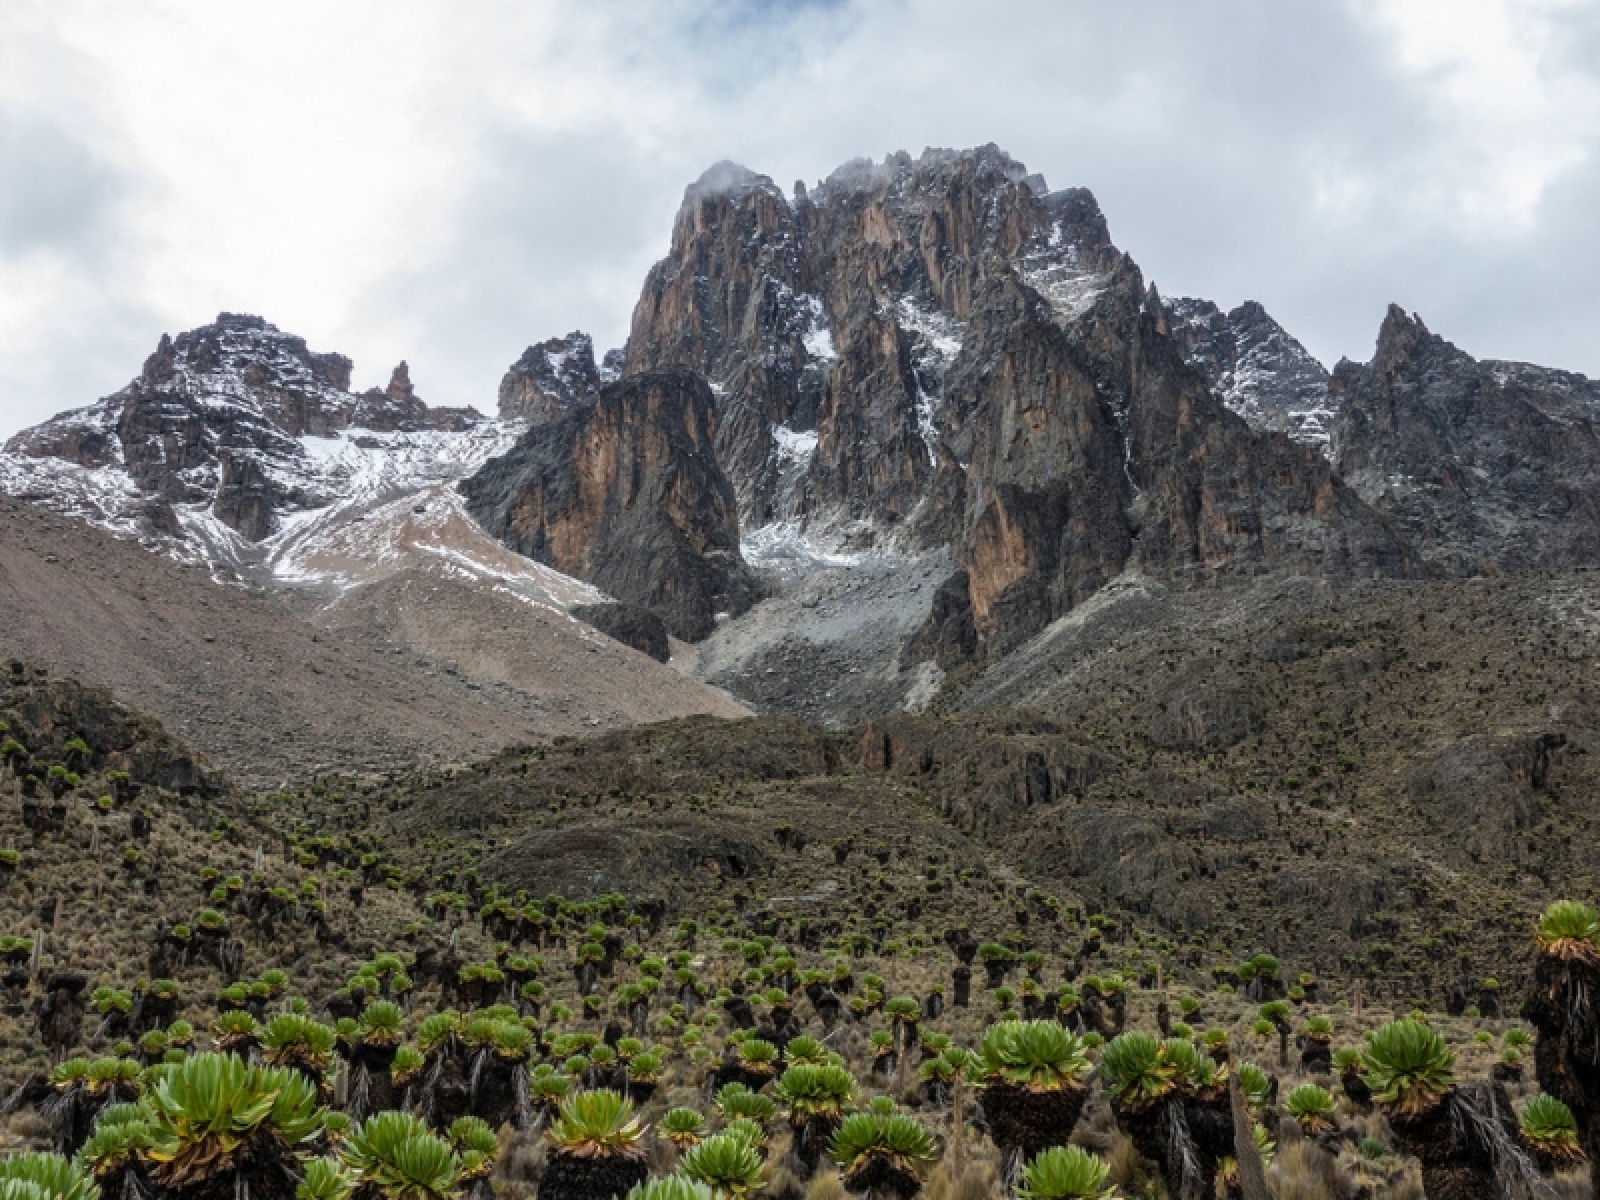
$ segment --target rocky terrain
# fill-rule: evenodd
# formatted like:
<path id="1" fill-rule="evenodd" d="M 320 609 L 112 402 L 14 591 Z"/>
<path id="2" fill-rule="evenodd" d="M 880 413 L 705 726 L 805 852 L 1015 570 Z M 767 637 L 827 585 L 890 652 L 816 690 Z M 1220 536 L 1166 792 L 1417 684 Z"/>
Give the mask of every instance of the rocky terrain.
<path id="1" fill-rule="evenodd" d="M 461 1105 L 500 1129 L 493 1168 L 443 1190 L 528 1198 L 553 1177 L 560 1150 L 543 1137 L 545 1087 L 626 1087 L 653 1124 L 672 1106 L 725 1110 L 717 1086 L 803 1031 L 823 1039 L 870 1094 L 945 1138 L 926 1190 L 940 1199 L 998 1194 L 1019 1160 L 989 1103 L 951 1117 L 948 1086 L 989 1023 L 1025 1014 L 1113 1040 L 1127 1028 L 1161 1030 L 1187 1113 L 1153 1141 L 1108 1088 L 1054 1134 L 1096 1151 L 1125 1195 L 1195 1194 L 1181 1142 L 1223 1127 L 1209 1056 L 1226 1046 L 1274 1062 L 1290 1095 L 1325 1086 L 1326 1118 L 1306 1125 L 1264 1078 L 1255 1105 L 1277 1194 L 1399 1199 L 1438 1189 L 1445 1140 L 1464 1195 L 1488 1195 L 1490 1167 L 1553 1196 L 1586 1194 L 1581 1154 L 1551 1164 L 1512 1120 L 1541 1088 L 1573 1097 L 1586 1144 L 1600 1153 L 1600 1117 L 1557 1058 L 1593 1045 L 1550 979 L 1600 957 L 1593 913 L 1567 911 L 1577 934 L 1528 945 L 1551 900 L 1595 896 L 1600 790 L 1599 384 L 1549 368 L 1477 360 L 1392 307 L 1370 362 L 1325 369 L 1258 304 L 1165 299 L 1121 249 L 1087 190 L 1055 191 L 995 147 L 848 164 L 809 190 L 721 163 L 688 189 L 665 257 L 647 276 L 626 348 L 601 357 L 581 331 L 531 345 L 505 373 L 495 418 L 425 405 L 402 362 L 385 388 L 352 394 L 350 362 L 247 316 L 166 338 L 127 389 L 11 439 L 0 468 L 0 795 L 0 1048 L 0 1151 L 71 1142 L 78 1052 L 189 1063 L 207 1046 L 279 1055 L 271 1017 L 329 1021 L 321 1097 L 358 1121 L 371 1107 Z M 1326 1059 L 1334 1041 L 1378 1055 L 1376 1023 L 1418 1009 L 1464 1073 L 1426 1094 L 1453 1123 L 1420 1137 Z M 772 1197 L 838 1200 L 840 1177 L 813 1169 L 777 1122 L 755 1169 Z M 1129 1045 L 1086 1043 L 1105 1083 Z M 658 1176 L 689 1158 L 659 1139 L 646 1156 Z"/>
<path id="2" fill-rule="evenodd" d="M 925 837 L 983 876 L 1063 897 L 1147 926 L 1182 944 L 1261 946 L 1326 977 L 1365 978 L 1370 994 L 1409 995 L 1439 1007 L 1456 986 L 1487 975 L 1519 983 L 1511 959 L 1549 893 L 1591 895 L 1598 886 L 1588 832 L 1600 817 L 1600 716 L 1590 679 L 1600 643 L 1600 578 L 1587 571 L 1518 580 L 1360 583 L 1348 589 L 1270 577 L 1213 587 L 1128 576 L 986 673 L 948 679 L 922 716 L 888 716 L 835 731 L 778 717 L 732 726 L 702 721 L 507 752 L 474 768 L 395 781 L 369 801 L 432 870 L 473 861 L 511 886 L 558 880 L 582 893 L 623 886 L 690 910 L 732 871 L 751 895 L 793 895 L 790 871 L 851 886 L 848 868 L 827 864 L 835 843 L 907 845 L 906 861 L 919 860 Z M 961 909 L 916 888 L 883 897 L 889 923 Z M 707 854 L 723 865 L 702 877 L 682 855 Z M 802 898 L 783 908 L 796 920 L 822 901 Z M 777 700 L 786 681 L 780 670 L 765 685 Z"/>
<path id="3" fill-rule="evenodd" d="M 582 332 L 573 332 L 562 338 L 554 338 L 528 348 L 502 379 L 498 400 L 498 413 L 505 420 L 524 420 L 533 426 L 546 424 L 570 409 L 596 399 L 602 382 L 612 382 L 617 373 L 614 369 L 606 370 L 604 379 L 595 362 L 592 339 Z"/>
<path id="4" fill-rule="evenodd" d="M 143 533 L 194 537 L 188 526 L 220 525 L 247 543 L 258 543 L 280 529 L 292 514 L 324 507 L 337 495 L 337 485 L 305 439 L 331 440 L 352 427 L 387 434 L 430 432 L 460 434 L 483 422 L 472 410 L 429 409 L 416 395 L 405 363 L 398 365 L 386 390 L 356 395 L 349 391 L 352 363 L 340 354 L 310 352 L 303 339 L 283 333 L 257 317 L 223 313 L 215 323 L 172 338 L 165 336 L 132 384 L 88 408 L 66 413 L 7 442 L 9 456 L 69 463 L 81 469 L 120 468 L 121 509 L 102 513 L 104 518 L 129 523 Z"/>
<path id="5" fill-rule="evenodd" d="M 1596 717 L 1585 679 L 1600 608 L 1593 586 L 1596 384 L 1555 370 L 1475 360 L 1396 308 L 1384 320 L 1372 362 L 1324 369 L 1259 305 L 1164 299 L 1120 248 L 1088 191 L 1054 191 L 995 147 L 851 164 L 791 195 L 756 173 L 723 163 L 687 189 L 666 256 L 647 276 L 625 352 L 603 356 L 578 332 L 530 346 L 504 377 L 497 420 L 425 408 L 401 370 L 386 391 L 350 395 L 347 366 L 252 318 L 231 318 L 171 341 L 118 397 L 18 436 L 0 464 L 15 503 L 11 635 L 16 655 L 115 688 L 250 785 L 478 758 L 478 766 L 385 783 L 398 814 L 424 792 L 430 806 L 394 836 L 429 835 L 426 863 L 506 862 L 514 834 L 537 874 L 580 845 L 598 872 L 649 873 L 616 839 L 637 838 L 663 789 L 706 801 L 711 780 L 673 784 L 674 762 L 726 738 L 718 802 L 669 838 L 759 848 L 777 827 L 873 820 L 905 801 L 975 864 L 1149 923 L 1169 936 L 1299 947 L 1314 967 L 1439 996 L 1504 949 L 1501 940 L 1550 889 L 1588 889 L 1585 827 Z M 614 740 L 564 746 L 564 758 L 632 764 L 581 804 L 555 785 L 525 783 L 545 750 L 502 748 L 599 729 Z M 753 712 L 769 719 L 728 732 L 617 731 L 666 718 Z M 40 510 L 78 512 L 203 569 L 185 569 Z M 662 887 L 683 899 L 682 858 L 664 848 Z M 276 481 L 241 491 L 229 455 Z M 755 762 L 776 753 L 787 765 L 750 778 L 730 746 Z M 84 581 L 91 564 L 117 581 L 101 594 Z"/>
<path id="6" fill-rule="evenodd" d="M 1208 1180 L 1232 1142 L 1214 1072 L 1179 1074 L 1175 1100 L 1201 1116 L 1160 1142 L 1148 1138 L 1115 1087 L 1118 1056 L 1143 1037 L 1182 1063 L 1226 1050 L 1249 1094 L 1238 1111 L 1261 1125 L 1261 1166 L 1277 1195 L 1418 1196 L 1418 1154 L 1432 1195 L 1442 1148 L 1416 1136 L 1329 1055 L 1364 1045 L 1382 1063 L 1389 1023 L 1425 999 L 1415 987 L 1310 971 L 1311 952 L 1277 957 L 1217 936 L 1181 939 L 1017 873 L 978 829 L 987 822 L 936 775 L 973 778 L 984 806 L 1052 801 L 1091 784 L 1097 765 L 1059 726 L 1008 715 L 959 722 L 960 744 L 943 723 L 901 718 L 844 738 L 789 721 L 764 721 L 755 752 L 735 724 L 703 720 L 507 752 L 473 769 L 382 783 L 333 779 L 250 802 L 173 737 L 103 693 L 14 664 L 0 673 L 1 771 L 25 803 L 0 809 L 0 1168 L 34 1166 L 12 1154 L 62 1153 L 107 1186 L 162 1169 L 143 1139 L 107 1154 L 113 1122 L 159 1120 L 148 1066 L 167 1063 L 188 1083 L 233 1053 L 269 1072 L 285 1061 L 351 1129 L 325 1149 L 376 1175 L 350 1148 L 383 1144 L 368 1123 L 407 1122 L 402 1138 L 463 1137 L 462 1113 L 483 1124 L 477 1160 L 453 1157 L 427 1177 L 437 1197 L 481 1187 L 522 1200 L 551 1193 L 562 1176 L 561 1144 L 547 1133 L 559 1096 L 608 1087 L 628 1095 L 639 1117 L 634 1176 L 696 1173 L 710 1156 L 673 1141 L 684 1122 L 725 1128 L 746 1104 L 761 1129 L 739 1171 L 784 1200 L 840 1195 L 841 1175 L 808 1142 L 786 1065 L 822 1053 L 847 1091 L 842 1105 L 935 1137 L 906 1169 L 933 1196 L 998 1196 L 1018 1157 L 992 1073 L 966 1057 L 1031 1019 L 1072 1056 L 1069 1105 L 1044 1133 L 1074 1147 L 1124 1195 L 1155 1198 L 1197 1170 Z M 1513 1167 L 1552 1197 L 1584 1195 L 1587 1167 L 1578 1156 L 1540 1154 L 1530 1102 L 1558 1080 L 1533 1053 L 1512 985 L 1535 960 L 1523 928 L 1497 979 L 1468 978 L 1424 1027 L 1457 1080 L 1439 1102 L 1464 1113 L 1498 1112 Z M 195 1144 L 208 1090 L 176 1088 L 166 1104 L 178 1146 Z M 254 1164 L 211 1138 L 205 1177 L 230 1189 Z M 279 1121 L 236 1110 L 235 1127 Z M 310 1175 L 310 1151 L 283 1161 Z"/>
<path id="7" fill-rule="evenodd" d="M 648 611 L 678 640 L 706 643 L 677 665 L 758 707 L 840 723 L 925 703 L 947 675 L 993 664 L 1122 577 L 1280 573 L 1349 581 L 1577 566 L 1593 558 L 1592 384 L 1557 371 L 1476 361 L 1404 316 L 1390 313 L 1371 364 L 1327 371 L 1259 305 L 1163 299 L 1119 247 L 1090 192 L 1052 189 L 997 147 L 854 162 L 791 194 L 750 170 L 723 162 L 687 189 L 666 256 L 645 279 L 626 347 L 597 361 L 591 338 L 577 331 L 530 346 L 503 378 L 498 421 L 424 405 L 403 363 L 384 392 L 349 393 L 349 364 L 253 318 L 231 317 L 166 342 L 122 393 L 15 437 L 0 464 L 6 491 L 84 516 L 218 573 L 275 590 L 295 612 L 368 626 L 416 571 L 436 578 L 406 593 L 414 606 L 464 587 L 559 612 L 614 600 Z M 412 625 L 447 628 L 451 608 Z"/>
<path id="8" fill-rule="evenodd" d="M 1304 387 L 1277 376 L 1312 367 L 1287 341 L 1252 328 L 1230 352 L 1230 381 L 1209 380 L 1189 364 L 1167 308 L 1114 243 L 1092 195 L 1080 189 L 1054 191 L 993 146 L 848 164 L 816 187 L 787 196 L 766 177 L 723 163 L 687 190 L 667 258 L 651 272 L 634 315 L 624 369 L 632 374 L 670 364 L 702 372 L 719 398 L 718 453 L 736 492 L 746 529 L 789 521 L 841 552 L 883 543 L 905 553 L 947 547 L 965 578 L 970 631 L 947 642 L 996 657 L 1083 600 L 1130 563 L 1153 569 L 1272 567 L 1340 574 L 1405 571 L 1409 556 L 1387 524 L 1342 483 L 1320 454 L 1229 410 L 1243 397 Z"/>
<path id="9" fill-rule="evenodd" d="M 1329 402 L 1329 371 L 1255 301 L 1249 301 L 1226 313 L 1209 300 L 1177 299 L 1166 302 L 1171 332 L 1190 366 L 1197 370 L 1227 407 L 1246 419 L 1253 427 L 1286 433 L 1295 440 L 1326 447 L 1334 411 Z"/>
<path id="10" fill-rule="evenodd" d="M 1371 505 L 1390 516 L 1419 556 L 1438 571 L 1457 575 L 1594 563 L 1600 547 L 1600 433 L 1600 385 L 1576 374 L 1529 365 L 1477 360 L 1428 329 L 1419 318 L 1392 305 L 1383 323 L 1374 358 L 1365 365 L 1342 362 L 1334 372 L 1330 393 L 1337 415 L 1332 430 L 1333 460 L 1343 475 Z"/>

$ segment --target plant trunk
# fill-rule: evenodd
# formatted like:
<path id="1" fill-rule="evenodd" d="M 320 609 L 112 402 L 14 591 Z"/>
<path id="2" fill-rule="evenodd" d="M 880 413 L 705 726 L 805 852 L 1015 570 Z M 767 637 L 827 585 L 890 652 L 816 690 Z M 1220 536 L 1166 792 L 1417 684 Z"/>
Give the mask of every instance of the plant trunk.
<path id="1" fill-rule="evenodd" d="M 960 1008 L 965 1008 L 970 1006 L 971 980 L 971 969 L 963 966 L 955 969 L 952 979 L 953 1006 Z"/>
<path id="2" fill-rule="evenodd" d="M 631 1189 L 646 1179 L 648 1172 L 645 1160 L 620 1156 L 583 1157 L 552 1150 L 548 1158 L 546 1169 L 537 1192 L 538 1200 L 605 1200 L 626 1195 Z"/>
<path id="3" fill-rule="evenodd" d="M 1253 1123 L 1246 1105 L 1234 1062 L 1230 1071 L 1229 1098 L 1233 1121 L 1234 1154 L 1238 1170 L 1239 1200 L 1270 1200 L 1264 1168 L 1254 1135 Z"/>
<path id="4" fill-rule="evenodd" d="M 1006 1156 L 1008 1166 L 1030 1160 L 1045 1149 L 1067 1145 L 1088 1097 L 1085 1088 L 1066 1088 L 1042 1092 L 999 1082 L 985 1085 L 978 1095 L 993 1140 Z"/>
<path id="5" fill-rule="evenodd" d="M 1535 1068 L 1541 1089 L 1568 1104 L 1576 1118 L 1582 1141 L 1591 1162 L 1591 1195 L 1600 1200 L 1600 1091 L 1600 977 L 1600 954 L 1585 952 L 1564 955 L 1544 952 L 1537 959 L 1522 1015 L 1536 1027 Z"/>

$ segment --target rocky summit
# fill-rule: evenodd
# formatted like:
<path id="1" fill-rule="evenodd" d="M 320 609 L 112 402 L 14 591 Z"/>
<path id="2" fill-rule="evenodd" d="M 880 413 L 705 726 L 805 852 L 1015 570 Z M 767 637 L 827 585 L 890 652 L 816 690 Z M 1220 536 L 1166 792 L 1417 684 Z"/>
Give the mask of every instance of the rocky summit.
<path id="1" fill-rule="evenodd" d="M 545 424 L 577 405 L 595 399 L 603 378 L 594 358 L 592 339 L 582 332 L 573 332 L 562 338 L 553 338 L 527 349 L 506 373 L 499 388 L 498 411 L 502 418 L 524 420 L 534 425 Z M 607 371 L 610 377 L 615 378 L 615 371 Z"/>
<path id="2" fill-rule="evenodd" d="M 1326 446 L 1333 412 L 1329 400 L 1329 372 L 1257 302 L 1249 301 L 1226 313 L 1210 300 L 1180 299 L 1167 301 L 1170 328 L 1188 363 L 1200 373 L 1225 405 L 1255 427 L 1287 433 L 1297 441 Z"/>
<path id="3" fill-rule="evenodd" d="M 789 522 L 842 548 L 948 549 L 959 572 L 943 592 L 940 644 L 992 657 L 1022 642 L 1129 567 L 1404 572 L 1411 558 L 1390 524 L 1341 481 L 1305 431 L 1326 403 L 1326 385 L 1309 356 L 1256 306 L 1219 320 L 1215 372 L 1200 371 L 1188 307 L 1168 308 L 1117 246 L 1091 193 L 1054 190 L 995 147 L 848 164 L 815 187 L 786 195 L 767 178 L 725 162 L 687 189 L 667 258 L 651 270 L 634 314 L 624 370 L 635 374 L 671 365 L 703 374 L 718 399 L 717 453 L 735 491 L 745 529 Z"/>
<path id="4" fill-rule="evenodd" d="M 1594 564 L 1600 552 L 1600 384 L 1569 372 L 1516 363 L 1478 361 L 1427 328 L 1420 318 L 1392 305 L 1382 325 L 1374 358 L 1367 364 L 1339 363 L 1329 389 L 1335 412 L 1331 450 L 1337 469 L 1373 507 L 1389 516 L 1419 557 L 1439 571 L 1457 574 Z"/>
<path id="5" fill-rule="evenodd" d="M 386 390 L 350 393 L 352 362 L 340 354 L 311 352 L 303 339 L 283 333 L 258 317 L 223 313 L 215 322 L 172 338 L 165 335 L 133 383 L 90 407 L 67 413 L 11 439 L 6 452 L 34 459 L 61 459 L 83 468 L 119 467 L 142 502 L 141 518 L 153 531 L 179 533 L 179 507 L 206 514 L 247 541 L 258 542 L 273 532 L 284 513 L 321 507 L 332 498 L 300 438 L 325 437 L 356 426 L 383 432 L 462 431 L 482 420 L 471 410 L 429 409 L 414 393 L 406 363 L 398 365 Z"/>

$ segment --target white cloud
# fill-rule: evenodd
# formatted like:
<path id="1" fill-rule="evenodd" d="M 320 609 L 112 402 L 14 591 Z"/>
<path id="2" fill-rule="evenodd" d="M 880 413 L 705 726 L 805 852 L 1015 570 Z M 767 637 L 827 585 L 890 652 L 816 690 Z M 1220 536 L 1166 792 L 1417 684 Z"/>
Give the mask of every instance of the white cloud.
<path id="1" fill-rule="evenodd" d="M 1260 299 L 1323 356 L 1364 355 L 1387 300 L 1405 302 L 1474 351 L 1536 357 L 1600 374 L 1594 235 L 1597 30 L 1591 4 L 1542 0 L 1307 0 L 1299 4 L 998 0 L 978 13 L 967 0 L 663 0 L 646 6 L 624 0 L 290 0 L 250 6 L 202 0 L 7 0 L 0 20 L 0 194 L 33 199 L 0 209 L 0 433 L 111 390 L 131 376 L 159 333 L 204 322 L 220 309 L 256 311 L 323 348 L 352 354 L 363 384 L 406 356 L 427 399 L 491 407 L 498 375 L 527 342 L 583 326 L 608 345 L 622 338 L 644 269 L 664 250 L 681 189 L 713 161 L 732 157 L 787 184 L 820 177 L 851 156 L 996 141 L 1058 185 L 1092 186 L 1121 242 L 1167 292 Z"/>
<path id="2" fill-rule="evenodd" d="M 1594 65 L 1565 61 L 1561 53 L 1571 20 L 1591 8 L 1571 0 L 1365 0 L 1357 10 L 1386 34 L 1393 60 L 1415 85 L 1419 98 L 1437 122 L 1437 138 L 1422 150 L 1419 203 L 1452 216 L 1470 231 L 1509 222 L 1527 228 L 1537 219 L 1539 203 L 1552 182 L 1587 159 L 1600 128 L 1600 92 L 1593 74 Z"/>

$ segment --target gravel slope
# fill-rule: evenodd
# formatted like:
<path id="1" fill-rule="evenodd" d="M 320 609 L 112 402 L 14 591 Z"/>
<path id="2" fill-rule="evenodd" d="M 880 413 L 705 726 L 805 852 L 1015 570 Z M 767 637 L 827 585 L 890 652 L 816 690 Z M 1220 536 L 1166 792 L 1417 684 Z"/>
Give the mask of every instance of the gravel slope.
<path id="1" fill-rule="evenodd" d="M 559 614 L 508 594 L 465 598 L 467 586 L 420 591 L 405 622 L 395 615 L 396 596 L 382 593 L 325 612 L 320 628 L 266 595 L 212 582 L 209 575 L 20 500 L 0 500 L 0 655 L 22 658 L 101 686 L 155 716 L 246 786 L 273 786 L 325 769 L 390 769 L 421 762 L 459 761 L 484 755 L 508 744 L 628 721 L 651 721 L 698 713 L 739 716 L 737 704 Z M 406 576 L 386 585 L 403 594 Z"/>

